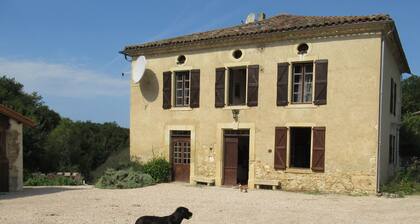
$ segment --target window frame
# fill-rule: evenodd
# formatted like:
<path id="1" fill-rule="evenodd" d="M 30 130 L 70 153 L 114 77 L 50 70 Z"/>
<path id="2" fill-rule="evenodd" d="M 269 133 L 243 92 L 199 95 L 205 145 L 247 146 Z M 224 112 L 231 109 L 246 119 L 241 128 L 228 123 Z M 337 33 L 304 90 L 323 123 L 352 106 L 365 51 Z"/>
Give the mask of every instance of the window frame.
<path id="1" fill-rule="evenodd" d="M 174 88 L 173 93 L 173 99 L 174 103 L 173 104 L 175 108 L 185 108 L 190 107 L 191 89 L 191 71 L 189 70 L 184 70 L 182 71 L 177 71 L 173 72 L 173 77 L 174 82 L 173 84 Z M 181 75 L 182 79 L 180 82 L 181 83 L 181 88 L 178 88 L 177 83 L 178 85 L 178 76 Z M 182 92 L 182 96 L 178 96 L 178 90 Z M 186 82 L 188 82 L 188 88 L 184 87 Z M 182 103 L 180 104 L 178 103 L 178 99 L 181 99 Z M 184 79 L 186 75 L 188 75 L 188 79 Z M 186 91 L 188 91 L 188 96 L 185 95 Z M 185 101 L 188 100 L 188 102 Z"/>
<path id="2" fill-rule="evenodd" d="M 311 62 L 297 62 L 291 63 L 291 77 L 290 81 L 291 85 L 290 92 L 291 90 L 290 99 L 291 104 L 299 105 L 302 104 L 313 104 L 314 90 L 314 78 L 315 72 L 314 74 L 315 68 L 314 70 L 315 65 L 313 61 L 309 61 Z M 300 85 L 300 91 L 297 92 L 298 95 L 300 95 L 300 100 L 296 101 L 295 102 L 294 96 L 295 98 L 295 76 L 296 74 L 300 74 L 302 77 L 299 81 L 298 85 Z M 306 72 L 306 66 L 308 65 L 312 65 L 312 72 Z M 301 66 L 301 72 L 299 73 L 295 73 L 295 66 Z M 306 82 L 306 77 L 310 75 L 311 76 L 311 80 L 310 82 Z M 306 87 L 308 83 L 310 83 L 310 90 L 311 91 L 306 91 Z M 310 92 L 310 99 L 306 101 L 305 100 L 309 92 Z"/>
<path id="3" fill-rule="evenodd" d="M 238 107 L 247 106 L 248 96 L 247 97 L 248 89 L 248 66 L 235 66 L 233 67 L 227 67 L 227 74 L 225 78 L 225 98 L 226 106 L 229 107 Z M 233 70 L 238 70 L 241 69 L 245 70 L 245 90 L 244 94 L 245 94 L 244 98 L 244 102 L 240 104 L 232 104 L 230 101 L 231 86 L 230 82 L 231 72 Z"/>

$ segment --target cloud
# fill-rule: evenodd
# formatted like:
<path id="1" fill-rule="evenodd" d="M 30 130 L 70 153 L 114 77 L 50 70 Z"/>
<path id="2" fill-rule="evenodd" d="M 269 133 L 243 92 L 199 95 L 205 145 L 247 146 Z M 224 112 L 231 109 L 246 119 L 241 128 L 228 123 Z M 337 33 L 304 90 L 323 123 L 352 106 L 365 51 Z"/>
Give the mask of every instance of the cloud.
<path id="1" fill-rule="evenodd" d="M 102 96 L 129 96 L 129 83 L 127 79 L 124 79 L 119 76 L 111 77 L 112 75 L 92 70 L 79 68 L 65 64 L 49 63 L 44 61 L 28 60 L 13 60 L 0 58 L 0 75 L 6 75 L 14 78 L 25 86 L 25 91 L 31 92 L 35 91 L 45 96 L 53 96 L 79 98 L 81 97 L 86 98 Z"/>

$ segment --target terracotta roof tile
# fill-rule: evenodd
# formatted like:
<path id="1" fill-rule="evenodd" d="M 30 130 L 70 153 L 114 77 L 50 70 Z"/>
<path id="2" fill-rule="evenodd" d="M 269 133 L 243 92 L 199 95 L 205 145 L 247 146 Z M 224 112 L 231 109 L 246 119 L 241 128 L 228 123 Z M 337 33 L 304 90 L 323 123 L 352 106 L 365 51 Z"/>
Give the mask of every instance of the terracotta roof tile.
<path id="1" fill-rule="evenodd" d="M 125 47 L 124 51 L 149 48 L 162 47 L 197 42 L 214 39 L 220 39 L 238 36 L 250 36 L 263 33 L 281 32 L 288 31 L 301 30 L 320 27 L 336 26 L 348 24 L 367 23 L 381 21 L 393 21 L 389 15 L 383 14 L 364 16 L 309 16 L 287 15 L 284 14 L 276 16 L 261 21 L 215 30 L 205 32 L 195 33 L 188 35 L 156 41 L 135 45 Z"/>

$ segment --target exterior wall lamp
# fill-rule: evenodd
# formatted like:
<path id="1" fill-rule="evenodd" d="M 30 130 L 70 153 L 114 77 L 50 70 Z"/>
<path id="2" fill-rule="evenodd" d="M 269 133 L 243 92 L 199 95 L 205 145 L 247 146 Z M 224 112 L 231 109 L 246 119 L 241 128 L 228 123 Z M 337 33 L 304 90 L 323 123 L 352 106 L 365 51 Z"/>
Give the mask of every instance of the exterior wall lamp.
<path id="1" fill-rule="evenodd" d="M 237 109 L 232 109 L 232 113 L 233 119 L 236 121 L 234 122 L 238 122 L 239 116 L 239 112 L 241 112 Z"/>

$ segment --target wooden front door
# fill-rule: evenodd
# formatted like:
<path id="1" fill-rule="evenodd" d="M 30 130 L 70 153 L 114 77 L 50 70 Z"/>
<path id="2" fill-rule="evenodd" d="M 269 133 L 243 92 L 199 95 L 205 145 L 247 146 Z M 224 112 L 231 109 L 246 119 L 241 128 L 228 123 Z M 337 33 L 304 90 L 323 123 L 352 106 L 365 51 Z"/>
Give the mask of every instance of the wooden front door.
<path id="1" fill-rule="evenodd" d="M 7 158 L 6 147 L 6 136 L 5 129 L 1 126 L 1 122 L 0 125 L 0 192 L 8 192 L 9 190 L 9 163 Z"/>
<path id="2" fill-rule="evenodd" d="M 224 140 L 224 155 L 223 184 L 226 185 L 236 185 L 237 183 L 237 179 L 238 157 L 238 145 L 239 141 L 237 137 L 225 137 Z"/>
<path id="3" fill-rule="evenodd" d="M 176 136 L 172 137 L 172 145 L 171 149 L 172 153 L 172 176 L 174 181 L 176 181 L 189 182 L 190 176 L 190 166 L 191 144 L 190 137 L 174 137 Z"/>

